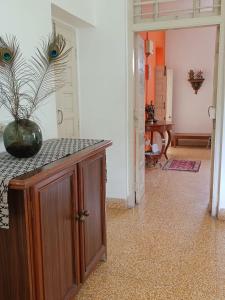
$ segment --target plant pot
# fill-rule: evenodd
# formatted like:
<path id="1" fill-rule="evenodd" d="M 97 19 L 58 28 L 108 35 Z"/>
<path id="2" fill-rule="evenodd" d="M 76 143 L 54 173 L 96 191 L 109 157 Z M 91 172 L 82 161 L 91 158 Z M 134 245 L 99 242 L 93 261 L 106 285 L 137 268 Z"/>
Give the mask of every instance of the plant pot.
<path id="1" fill-rule="evenodd" d="M 41 148 L 42 144 L 42 135 L 40 127 L 34 122 L 27 119 L 21 119 L 12 122 L 8 124 L 4 131 L 3 136 L 4 144 L 7 152 L 14 156 L 18 158 L 26 158 L 31 157 L 39 152 Z"/>

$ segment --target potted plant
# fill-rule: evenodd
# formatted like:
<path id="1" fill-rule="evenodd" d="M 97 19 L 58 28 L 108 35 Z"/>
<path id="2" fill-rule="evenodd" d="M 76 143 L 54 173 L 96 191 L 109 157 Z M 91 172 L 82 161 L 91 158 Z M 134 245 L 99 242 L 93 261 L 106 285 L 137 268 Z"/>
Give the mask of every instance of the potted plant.
<path id="1" fill-rule="evenodd" d="M 0 107 L 2 106 L 10 113 L 14 120 L 5 128 L 3 135 L 4 144 L 7 152 L 16 157 L 30 157 L 36 154 L 40 149 L 42 145 L 42 135 L 40 127 L 30 119 L 35 111 L 36 111 L 46 98 L 64 85 L 64 73 L 66 66 L 66 59 L 71 49 L 66 49 L 66 40 L 62 35 L 58 34 L 54 30 L 53 34 L 49 36 L 48 40 L 42 42 L 41 47 L 37 49 L 35 54 L 28 63 L 24 59 L 17 39 L 13 36 L 4 38 L 0 37 Z"/>

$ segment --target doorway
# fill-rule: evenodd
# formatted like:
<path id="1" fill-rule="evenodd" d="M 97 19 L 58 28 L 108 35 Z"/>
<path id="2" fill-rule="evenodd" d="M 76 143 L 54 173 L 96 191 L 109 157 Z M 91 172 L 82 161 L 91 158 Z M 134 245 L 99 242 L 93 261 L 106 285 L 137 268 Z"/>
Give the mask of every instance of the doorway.
<path id="1" fill-rule="evenodd" d="M 67 68 L 65 72 L 65 85 L 61 89 L 56 92 L 57 121 L 58 133 L 58 138 L 69 138 L 73 137 L 75 138 L 79 138 L 79 117 L 78 84 L 78 78 L 77 55 L 77 51 L 76 32 L 73 27 L 59 21 L 53 20 L 56 27 L 56 32 L 61 34 L 65 37 L 67 44 L 67 49 L 72 48 L 68 58 L 68 63 Z"/>
<path id="2" fill-rule="evenodd" d="M 201 123 L 200 118 L 196 120 L 194 116 L 197 111 L 193 104 L 200 106 L 201 102 L 200 98 L 197 96 L 191 106 L 186 105 L 185 108 L 184 103 L 189 104 L 185 99 L 183 105 L 181 100 L 174 103 L 174 93 L 176 100 L 180 97 L 176 87 L 173 91 L 173 77 L 174 71 L 176 71 L 174 80 L 179 81 L 177 78 L 182 77 L 182 81 L 184 82 L 187 93 L 192 92 L 192 87 L 188 81 L 188 74 L 189 70 L 186 65 L 187 70 L 182 74 L 179 69 L 174 70 L 174 64 L 169 61 L 169 65 L 167 69 L 168 57 L 165 64 L 154 66 L 154 70 L 146 66 L 143 69 L 145 73 L 143 76 L 146 82 L 150 76 L 154 77 L 154 85 L 155 89 L 153 93 L 149 93 L 150 85 L 145 83 L 145 97 L 145 104 L 154 104 L 156 112 L 156 119 L 169 122 L 169 121 L 176 122 L 176 127 L 173 132 L 183 131 L 187 133 L 193 129 L 188 129 L 188 125 L 193 127 L 193 123 L 197 123 L 194 125 L 199 125 L 198 129 L 192 130 L 194 134 L 197 134 L 196 130 L 198 131 L 199 135 L 204 135 L 209 131 L 211 137 L 212 135 L 212 165 L 214 161 L 214 147 L 215 125 L 215 120 L 206 120 L 209 106 L 215 106 L 217 95 L 217 76 L 218 70 L 219 30 L 214 27 L 215 35 L 211 57 L 214 62 L 215 66 L 212 64 L 210 70 L 204 70 L 206 73 L 207 80 L 199 92 L 200 96 L 206 92 L 205 96 L 211 94 L 211 102 L 207 103 L 202 103 L 204 106 L 204 119 Z M 138 178 L 138 174 L 141 174 L 140 169 L 141 165 L 143 165 L 144 150 L 145 146 L 140 143 L 141 138 L 136 139 L 136 149 L 139 149 L 139 157 L 136 158 L 136 187 L 139 186 L 139 193 L 136 194 L 136 203 L 140 203 L 141 199 L 137 199 L 137 195 L 145 194 L 143 189 L 140 193 L 140 189 L 143 185 L 143 169 L 142 172 L 142 176 Z M 191 63 L 190 63 L 190 69 L 196 67 L 200 72 L 202 67 L 200 63 L 198 67 Z M 186 115 L 185 122 L 181 123 L 183 118 L 178 119 L 182 113 Z M 137 41 L 137 36 L 141 35 L 141 33 L 135 33 L 135 41 Z M 140 105 L 137 99 L 137 92 L 136 94 L 136 106 Z M 146 39 L 143 40 L 144 47 L 146 50 Z M 193 116 L 189 113 L 191 107 L 193 110 Z M 135 128 L 137 128 L 139 122 L 137 118 Z M 179 30 L 182 31 L 186 30 L 181 28 L 176 30 L 176 34 Z M 162 88 L 166 83 L 167 87 L 166 90 Z M 165 97 L 171 101 L 165 102 L 164 99 Z M 212 175 L 212 183 L 213 181 L 213 167 L 211 171 Z M 178 66 L 179 64 L 178 57 L 175 57 L 174 61 L 178 60 Z M 137 77 L 137 67 L 134 75 Z M 140 111 L 140 109 L 136 107 L 135 111 Z M 186 121 L 186 128 L 182 127 Z M 211 85 L 211 89 L 209 92 L 208 86 Z M 140 89 L 138 90 L 139 96 L 141 95 Z M 140 154 L 142 152 L 141 160 L 139 160 Z M 145 31 L 142 35 L 147 36 Z M 170 156 L 174 158 L 173 152 Z M 136 54 L 138 52 L 135 45 Z M 151 99 L 153 94 L 155 99 Z M 193 117 L 193 119 L 191 125 L 190 122 Z M 195 27 L 190 30 L 194 31 Z M 176 154 L 181 157 L 180 153 Z M 150 35 L 154 32 L 150 31 Z M 153 50 L 157 53 L 157 49 Z M 143 114 L 141 118 L 145 118 Z M 196 51 L 196 58 L 198 56 Z M 140 116 L 139 113 L 136 118 Z M 183 106 L 183 113 L 182 110 L 182 104 Z M 195 38 L 193 34 L 193 40 Z M 137 84 L 137 80 L 134 82 Z M 137 85 L 135 90 L 137 91 Z M 199 116 L 201 112 L 199 111 Z M 147 38 L 148 42 L 149 38 Z M 183 129 L 176 129 L 181 128 Z"/>

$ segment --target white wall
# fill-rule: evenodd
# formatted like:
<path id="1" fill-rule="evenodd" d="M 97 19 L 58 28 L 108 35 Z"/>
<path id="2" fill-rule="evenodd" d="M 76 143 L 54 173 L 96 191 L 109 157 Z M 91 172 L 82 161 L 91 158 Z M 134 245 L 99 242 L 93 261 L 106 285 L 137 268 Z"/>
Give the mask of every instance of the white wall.
<path id="1" fill-rule="evenodd" d="M 212 123 L 208 117 L 208 106 L 212 105 L 213 95 L 213 83 L 214 67 L 215 49 L 216 27 L 206 27 L 204 28 L 185 29 L 175 30 L 170 30 L 166 32 L 166 64 L 168 68 L 174 70 L 174 81 L 173 104 L 173 121 L 175 124 L 175 131 L 182 133 L 188 132 L 193 133 L 210 133 L 212 129 Z M 188 80 L 188 73 L 190 69 L 197 70 L 202 70 L 205 80 L 197 95 L 196 96 Z"/>
<path id="2" fill-rule="evenodd" d="M 108 139 L 113 141 L 113 146 L 108 152 L 108 187 L 107 189 L 109 197 L 127 199 L 127 96 L 127 86 L 126 82 L 127 78 L 126 69 L 126 11 L 125 0 L 112 0 L 114 1 L 96 0 L 97 21 L 96 28 L 79 30 L 79 49 L 80 71 L 80 91 L 81 101 L 80 105 L 81 115 L 81 136 L 88 138 L 99 138 Z"/>

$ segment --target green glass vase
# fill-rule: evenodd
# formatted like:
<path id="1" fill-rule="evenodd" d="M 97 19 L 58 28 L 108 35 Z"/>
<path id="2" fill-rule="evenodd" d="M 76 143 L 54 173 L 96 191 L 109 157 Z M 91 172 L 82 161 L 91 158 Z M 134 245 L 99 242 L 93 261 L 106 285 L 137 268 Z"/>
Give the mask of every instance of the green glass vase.
<path id="1" fill-rule="evenodd" d="M 21 120 L 16 120 L 8 124 L 4 131 L 3 135 L 3 139 L 5 147 L 7 152 L 14 156 L 18 158 L 26 158 L 31 157 L 38 153 L 41 148 L 42 144 L 42 135 L 40 127 L 34 122 L 30 120 L 26 119 L 19 119 Z"/>

